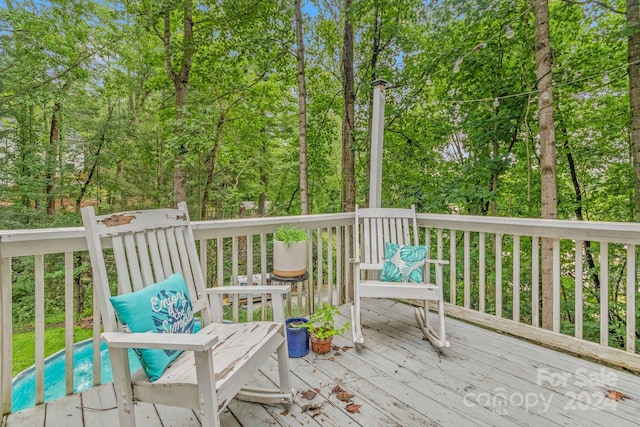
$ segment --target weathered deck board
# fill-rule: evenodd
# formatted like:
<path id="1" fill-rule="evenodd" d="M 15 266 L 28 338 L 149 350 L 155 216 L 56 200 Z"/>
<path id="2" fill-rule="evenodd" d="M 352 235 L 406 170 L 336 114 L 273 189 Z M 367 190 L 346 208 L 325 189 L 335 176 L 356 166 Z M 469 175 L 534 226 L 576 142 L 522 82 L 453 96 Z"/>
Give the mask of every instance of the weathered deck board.
<path id="1" fill-rule="evenodd" d="M 640 412 L 640 376 L 606 367 L 505 335 L 447 318 L 447 333 L 452 346 L 441 354 L 425 341 L 417 327 L 411 307 L 389 300 L 366 300 L 363 306 L 365 349 L 346 348 L 323 355 L 310 354 L 304 358 L 290 359 L 293 385 L 298 393 L 294 404 L 289 408 L 233 401 L 221 417 L 224 426 L 280 425 L 285 426 L 357 426 L 461 425 L 510 426 L 566 425 L 595 426 L 602 425 L 635 426 Z M 117 419 L 113 386 L 107 384 L 64 399 L 4 417 L 2 426 L 113 426 Z M 168 407 L 137 404 L 137 417 L 140 426 L 198 426 L 199 422 L 192 411 Z M 346 411 L 346 403 L 338 400 L 332 390 L 337 384 L 355 396 L 351 400 L 360 406 L 360 414 Z M 252 382 L 262 385 L 277 382 L 277 367 L 274 358 Z M 607 389 L 618 390 L 631 398 L 614 403 L 603 396 Z M 320 413 L 314 417 L 302 410 L 306 404 L 320 404 Z M 336 337 L 335 344 L 341 347 L 353 345 L 346 337 Z M 302 397 L 301 392 L 317 389 L 318 393 L 311 401 Z M 348 315 L 349 307 L 343 306 L 341 312 Z M 338 322 L 346 322 L 348 318 L 340 315 Z"/>
<path id="2" fill-rule="evenodd" d="M 459 345 L 444 352 L 439 362 L 435 366 L 431 357 L 419 357 L 420 367 L 431 366 L 432 371 L 428 378 L 440 388 L 447 388 L 453 386 L 462 391 L 457 398 L 462 400 L 462 408 L 469 410 L 488 402 L 488 408 L 511 425 L 537 425 L 551 423 L 565 425 L 606 424 L 612 421 L 621 422 L 618 411 L 613 414 L 592 409 L 571 411 L 572 399 L 564 394 L 570 391 L 571 381 L 568 381 L 567 388 L 556 393 L 538 383 L 535 365 L 545 359 L 530 360 L 522 349 L 513 351 L 512 338 L 458 322 L 454 322 L 448 333 Z M 396 310 L 387 304 L 381 305 L 377 301 L 368 306 L 379 311 L 368 311 L 369 328 L 381 333 L 371 336 L 370 345 L 377 349 L 386 344 L 378 341 L 380 336 L 388 335 L 415 356 L 419 354 L 421 334 L 411 328 L 404 330 Z M 543 349 L 548 360 L 560 358 L 575 359 L 570 356 Z M 516 403 L 528 399 L 529 407 L 518 407 L 494 396 L 502 395 Z M 555 375 L 567 374 L 574 378 L 575 364 L 569 372 L 555 368 L 549 371 Z M 594 364 L 588 370 L 595 373 L 599 366 Z M 470 400 L 474 401 L 476 406 L 467 409 Z M 604 391 L 596 395 L 604 402 Z M 576 388 L 574 393 L 579 393 L 580 389 Z M 545 402 L 551 403 L 547 409 Z M 529 346 L 538 347 L 525 342 Z"/>

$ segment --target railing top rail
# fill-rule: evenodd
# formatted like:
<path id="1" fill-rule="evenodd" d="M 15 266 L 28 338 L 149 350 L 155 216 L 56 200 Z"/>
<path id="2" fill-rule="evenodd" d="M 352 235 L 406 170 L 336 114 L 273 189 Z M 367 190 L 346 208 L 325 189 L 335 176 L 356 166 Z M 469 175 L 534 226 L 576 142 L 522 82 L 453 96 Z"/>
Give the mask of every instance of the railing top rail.
<path id="1" fill-rule="evenodd" d="M 420 225 L 433 228 L 542 237 L 611 242 L 627 244 L 640 244 L 640 223 L 580 221 L 522 218 L 491 217 L 463 215 L 433 214 L 417 214 Z M 291 224 L 303 228 L 316 228 L 349 225 L 353 222 L 354 213 L 327 214 L 252 218 L 221 220 L 193 221 L 194 236 L 198 239 L 204 239 L 274 232 L 281 224 Z M 0 230 L 0 248 L 2 257 L 24 256 L 87 250 L 83 227 L 55 228 L 18 230 Z"/>
<path id="2" fill-rule="evenodd" d="M 340 213 L 338 214 L 324 214 L 301 216 L 291 216 L 250 218 L 223 220 L 193 221 L 192 225 L 196 239 L 204 239 L 274 232 L 281 224 L 289 224 L 304 228 L 314 228 L 347 225 L 353 223 L 354 213 Z M 28 229 L 22 230 L 0 230 L 0 253 L 2 257 L 10 257 L 48 254 L 87 250 L 84 227 L 67 227 L 63 228 Z"/>
<path id="3" fill-rule="evenodd" d="M 464 231 L 480 231 L 490 233 L 521 235 L 579 240 L 588 240 L 632 244 L 640 244 L 640 224 L 636 223 L 584 221 L 544 219 L 495 217 L 463 215 L 429 214 L 417 214 L 419 224 L 426 227 Z"/>

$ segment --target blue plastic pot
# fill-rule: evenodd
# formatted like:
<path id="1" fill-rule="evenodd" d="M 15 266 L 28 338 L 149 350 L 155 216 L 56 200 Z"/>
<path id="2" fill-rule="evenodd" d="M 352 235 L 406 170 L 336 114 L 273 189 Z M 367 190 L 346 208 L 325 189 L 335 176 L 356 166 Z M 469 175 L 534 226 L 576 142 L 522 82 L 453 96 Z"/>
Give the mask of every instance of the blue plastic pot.
<path id="1" fill-rule="evenodd" d="M 286 320 L 286 325 L 289 357 L 294 358 L 302 357 L 308 354 L 309 350 L 309 333 L 307 329 L 288 326 L 292 323 L 300 322 L 303 323 L 308 323 L 308 319 L 300 317 L 296 317 L 294 318 L 290 318 Z"/>

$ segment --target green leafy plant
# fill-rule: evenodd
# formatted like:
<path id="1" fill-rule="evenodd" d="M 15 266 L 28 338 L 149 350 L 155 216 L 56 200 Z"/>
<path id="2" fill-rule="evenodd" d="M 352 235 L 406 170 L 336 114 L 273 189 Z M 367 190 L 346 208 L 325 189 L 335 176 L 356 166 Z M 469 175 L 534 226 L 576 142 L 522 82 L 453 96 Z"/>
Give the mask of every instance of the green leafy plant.
<path id="1" fill-rule="evenodd" d="M 307 234 L 306 230 L 297 228 L 293 226 L 289 225 L 284 225 L 279 227 L 275 235 L 275 240 L 283 242 L 287 247 L 292 243 L 296 242 L 307 241 Z"/>
<path id="2" fill-rule="evenodd" d="M 310 335 L 320 339 L 325 339 L 338 334 L 345 332 L 350 326 L 348 321 L 342 328 L 338 329 L 335 326 L 334 315 L 339 314 L 339 310 L 335 307 L 325 303 L 320 309 L 311 314 L 309 322 L 297 325 L 299 327 L 308 329 Z"/>

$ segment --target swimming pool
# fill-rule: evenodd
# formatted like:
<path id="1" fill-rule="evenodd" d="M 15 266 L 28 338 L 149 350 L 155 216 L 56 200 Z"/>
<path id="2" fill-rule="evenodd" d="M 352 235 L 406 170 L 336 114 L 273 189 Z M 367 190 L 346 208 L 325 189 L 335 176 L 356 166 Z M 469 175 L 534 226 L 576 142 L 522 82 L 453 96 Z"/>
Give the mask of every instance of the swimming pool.
<path id="1" fill-rule="evenodd" d="M 45 402 L 57 399 L 65 395 L 65 352 L 62 350 L 44 360 L 44 378 Z M 89 339 L 78 343 L 74 345 L 74 393 L 93 387 L 93 340 Z M 35 367 L 31 366 L 12 379 L 12 411 L 15 412 L 35 406 Z M 101 343 L 100 349 L 101 371 L 101 383 L 113 382 L 113 377 L 106 343 Z M 129 349 L 129 359 L 132 372 L 140 368 L 140 363 L 134 351 Z"/>
<path id="2" fill-rule="evenodd" d="M 45 403 L 65 396 L 65 353 L 64 349 L 45 359 L 44 366 L 44 397 Z M 89 388 L 93 387 L 93 338 L 74 344 L 74 382 L 74 393 L 80 392 Z M 35 367 L 31 366 L 14 377 L 12 381 L 12 413 L 35 406 Z M 101 341 L 100 352 L 101 380 L 102 384 L 114 381 L 106 344 Z M 139 360 L 135 352 L 130 348 L 128 353 L 131 373 L 141 368 Z M 194 323 L 194 333 L 201 329 L 199 317 Z"/>

